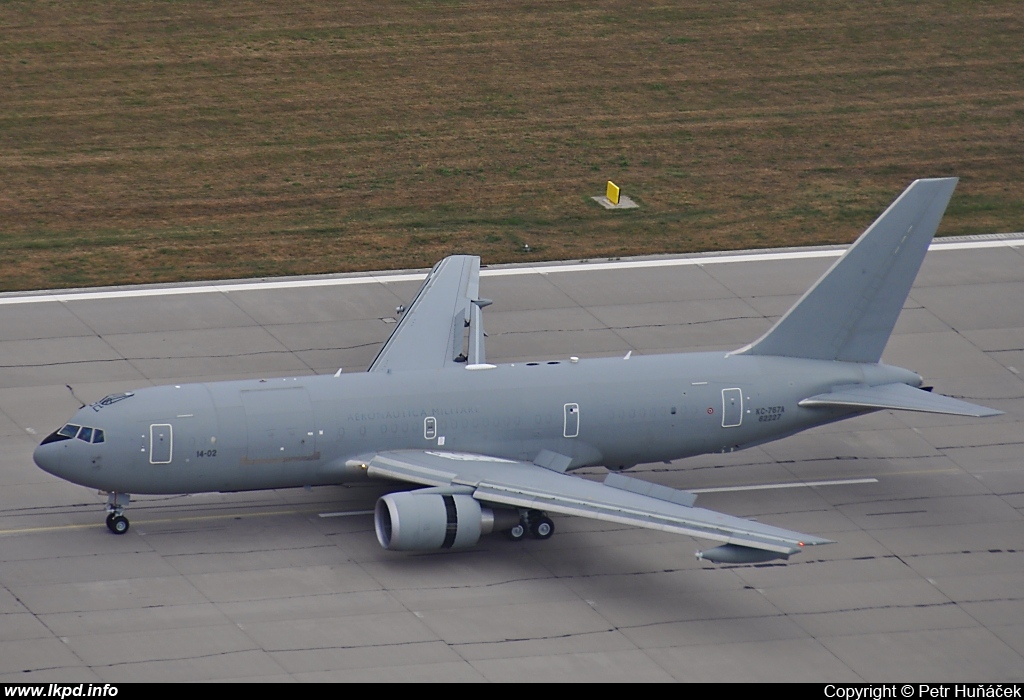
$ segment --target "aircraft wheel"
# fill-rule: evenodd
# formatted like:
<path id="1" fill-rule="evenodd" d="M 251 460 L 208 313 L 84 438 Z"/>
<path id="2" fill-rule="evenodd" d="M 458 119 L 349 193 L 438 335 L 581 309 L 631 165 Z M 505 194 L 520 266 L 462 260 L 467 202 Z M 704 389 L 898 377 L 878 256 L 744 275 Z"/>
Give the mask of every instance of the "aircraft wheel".
<path id="1" fill-rule="evenodd" d="M 545 540 L 550 538 L 554 533 L 554 522 L 549 518 L 545 517 L 541 517 L 530 523 L 530 529 L 532 537 L 539 540 Z"/>
<path id="2" fill-rule="evenodd" d="M 111 532 L 118 535 L 125 534 L 129 529 L 130 525 L 128 520 L 126 517 L 118 515 L 111 515 L 107 517 L 106 523 Z"/>
<path id="3" fill-rule="evenodd" d="M 512 541 L 515 542 L 521 541 L 526 536 L 527 532 L 525 526 L 520 522 L 505 533 L 507 538 Z"/>

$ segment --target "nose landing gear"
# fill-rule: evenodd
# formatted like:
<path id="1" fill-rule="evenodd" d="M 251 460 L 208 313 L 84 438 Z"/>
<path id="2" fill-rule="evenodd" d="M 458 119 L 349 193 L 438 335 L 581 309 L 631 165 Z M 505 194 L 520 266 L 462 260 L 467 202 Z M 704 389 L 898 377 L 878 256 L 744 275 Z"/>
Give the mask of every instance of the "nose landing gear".
<path id="1" fill-rule="evenodd" d="M 106 524 L 108 528 L 112 532 L 119 535 L 127 532 L 130 526 L 128 519 L 122 515 L 116 515 L 112 513 L 106 517 Z"/>
<path id="2" fill-rule="evenodd" d="M 127 518 L 123 515 L 125 508 L 130 502 L 130 494 L 115 493 L 108 493 L 108 497 L 106 509 L 108 514 L 106 520 L 106 525 L 111 532 L 118 535 L 123 535 L 129 530 L 130 524 Z"/>

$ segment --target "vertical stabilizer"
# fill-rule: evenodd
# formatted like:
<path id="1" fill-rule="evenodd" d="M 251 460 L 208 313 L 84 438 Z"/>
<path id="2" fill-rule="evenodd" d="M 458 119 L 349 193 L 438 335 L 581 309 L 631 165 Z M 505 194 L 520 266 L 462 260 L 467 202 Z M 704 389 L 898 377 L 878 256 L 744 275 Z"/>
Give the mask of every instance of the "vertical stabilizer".
<path id="1" fill-rule="evenodd" d="M 479 300 L 479 278 L 480 260 L 478 256 L 452 255 L 437 263 L 427 276 L 420 290 L 369 368 L 368 372 L 381 372 L 462 367 L 458 358 L 464 345 L 466 323 L 469 319 L 473 300 Z"/>
<path id="2" fill-rule="evenodd" d="M 736 353 L 869 363 L 878 362 L 957 183 L 957 178 L 917 180 L 870 226 L 838 260 L 764 336 Z"/>

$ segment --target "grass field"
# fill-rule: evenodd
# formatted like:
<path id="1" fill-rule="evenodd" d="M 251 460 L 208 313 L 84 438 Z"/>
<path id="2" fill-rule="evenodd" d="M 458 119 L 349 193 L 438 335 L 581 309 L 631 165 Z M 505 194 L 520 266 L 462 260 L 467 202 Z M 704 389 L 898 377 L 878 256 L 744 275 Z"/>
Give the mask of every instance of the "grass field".
<path id="1" fill-rule="evenodd" d="M 660 5 L 603 1 L 401 2 L 121 2 L 0 0 L 0 290 L 9 290 L 428 266 L 448 252 L 478 252 L 486 263 L 848 242 L 916 177 L 958 175 L 962 179 L 940 234 L 1024 230 L 1024 9 L 1019 1 L 671 2 Z M 590 200 L 611 178 L 642 206 L 636 211 L 606 212 Z"/>

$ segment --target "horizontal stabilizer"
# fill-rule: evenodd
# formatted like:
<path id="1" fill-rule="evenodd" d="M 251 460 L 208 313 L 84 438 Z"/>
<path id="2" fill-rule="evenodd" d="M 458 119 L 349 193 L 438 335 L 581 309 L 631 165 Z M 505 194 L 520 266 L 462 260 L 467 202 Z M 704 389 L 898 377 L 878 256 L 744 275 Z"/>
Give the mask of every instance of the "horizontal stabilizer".
<path id="1" fill-rule="evenodd" d="M 922 390 L 902 383 L 895 383 L 875 386 L 857 385 L 843 388 L 839 390 L 810 397 L 799 402 L 800 406 L 810 407 L 814 406 L 904 410 L 921 412 L 979 417 L 1001 415 L 1000 411 Z"/>

